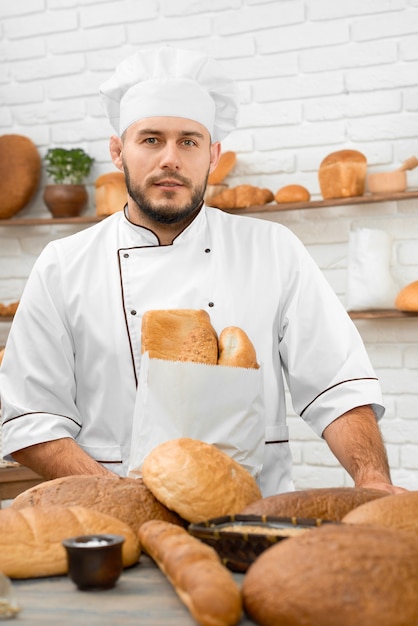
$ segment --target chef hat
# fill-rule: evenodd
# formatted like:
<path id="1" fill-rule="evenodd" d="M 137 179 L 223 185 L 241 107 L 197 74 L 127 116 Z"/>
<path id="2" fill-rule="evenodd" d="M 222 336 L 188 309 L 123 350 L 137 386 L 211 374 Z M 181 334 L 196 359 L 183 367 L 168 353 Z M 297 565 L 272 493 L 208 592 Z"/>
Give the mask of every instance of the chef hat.
<path id="1" fill-rule="evenodd" d="M 159 116 L 169 116 L 186 118 L 199 122 L 209 130 L 212 141 L 220 141 L 235 128 L 238 109 L 238 98 L 235 84 L 224 72 L 223 68 L 214 60 L 200 52 L 169 47 L 137 52 L 120 63 L 112 77 L 102 84 L 100 91 L 110 122 L 117 134 L 121 135 L 134 122 L 145 118 Z"/>

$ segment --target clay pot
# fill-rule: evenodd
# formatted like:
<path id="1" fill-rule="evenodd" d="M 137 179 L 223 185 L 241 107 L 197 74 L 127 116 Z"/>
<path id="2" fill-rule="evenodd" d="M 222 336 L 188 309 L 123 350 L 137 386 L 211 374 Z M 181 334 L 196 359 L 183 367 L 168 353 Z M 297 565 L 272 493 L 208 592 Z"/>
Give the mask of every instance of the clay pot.
<path id="1" fill-rule="evenodd" d="M 88 194 L 85 185 L 63 184 L 54 184 L 52 185 L 47 185 L 44 190 L 43 199 L 48 209 L 54 217 L 74 217 L 79 215 L 86 208 L 88 200 Z"/>

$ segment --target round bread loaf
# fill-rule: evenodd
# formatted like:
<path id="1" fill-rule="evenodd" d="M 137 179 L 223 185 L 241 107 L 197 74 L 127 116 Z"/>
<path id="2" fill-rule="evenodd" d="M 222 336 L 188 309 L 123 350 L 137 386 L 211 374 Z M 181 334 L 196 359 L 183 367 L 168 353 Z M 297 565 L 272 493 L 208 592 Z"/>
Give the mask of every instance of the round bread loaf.
<path id="1" fill-rule="evenodd" d="M 96 215 L 101 216 L 107 216 L 122 210 L 127 202 L 127 190 L 125 181 L 125 177 L 123 172 L 118 171 L 106 173 L 98 177 L 95 182 L 95 195 Z"/>
<path id="2" fill-rule="evenodd" d="M 408 312 L 409 311 L 413 312 L 418 311 L 418 280 L 410 283 L 400 290 L 395 300 L 395 307 L 399 310 Z"/>
<path id="3" fill-rule="evenodd" d="M 110 515 L 119 519 L 129 525 L 136 534 L 142 523 L 151 519 L 158 519 L 184 526 L 185 522 L 176 514 L 168 509 L 156 499 L 141 479 L 86 475 L 78 475 L 59 478 L 43 482 L 23 492 L 14 498 L 10 506 L 14 509 L 33 507 L 37 508 L 54 505 L 69 506 L 78 505 Z"/>
<path id="4" fill-rule="evenodd" d="M 331 524 L 283 541 L 266 550 L 250 567 L 244 579 L 242 589 L 245 611 L 260 626 L 392 626 L 411 626 L 418 623 L 418 541 L 415 535 L 391 529 Z"/>
<path id="5" fill-rule="evenodd" d="M 0 135 L 0 178 L 2 182 L 2 192 L 0 198 L 0 219 L 10 218 L 26 206 L 33 196 L 38 187 L 41 173 L 41 159 L 35 144 L 27 137 L 15 134 Z"/>
<path id="6" fill-rule="evenodd" d="M 179 438 L 162 443 L 153 449 L 145 459 L 142 468 L 142 476 L 145 483 L 156 498 L 168 508 L 174 511 L 182 518 L 193 523 L 199 522 L 210 518 L 237 513 L 245 506 L 261 497 L 261 492 L 255 480 L 249 472 L 221 450 L 210 444 L 189 438 Z"/>
<path id="7" fill-rule="evenodd" d="M 360 151 L 346 149 L 334 152 L 325 157 L 321 163 L 319 168 L 318 175 L 321 192 L 324 199 L 340 198 L 345 197 L 360 196 L 364 193 L 367 169 L 367 159 Z"/>
<path id="8" fill-rule="evenodd" d="M 368 502 L 354 509 L 345 515 L 342 522 L 352 524 L 371 524 L 377 526 L 385 527 L 414 532 L 418 535 L 418 491 L 410 491 L 388 496 L 384 498 Z"/>
<path id="9" fill-rule="evenodd" d="M 387 492 L 379 490 L 350 487 L 342 488 L 320 488 L 289 492 L 271 496 L 250 504 L 239 513 L 244 514 L 264 515 L 321 519 L 333 521 L 340 521 L 351 510 L 368 501 L 388 496 Z"/>
<path id="10" fill-rule="evenodd" d="M 295 185 L 288 185 L 281 188 L 277 191 L 274 197 L 275 201 L 279 203 L 306 202 L 310 200 L 310 192 L 303 186 L 293 184 Z"/>
<path id="11" fill-rule="evenodd" d="M 47 506 L 45 507 L 32 507 L 16 510 L 10 507 L 0 511 L 0 571 L 12 578 L 27 578 L 60 575 L 65 574 L 68 570 L 66 554 L 61 542 L 66 538 L 82 535 L 99 534 L 120 534 L 126 539 L 121 549 L 124 568 L 133 565 L 139 560 L 141 550 L 138 537 L 126 523 L 112 516 L 80 506 Z"/>

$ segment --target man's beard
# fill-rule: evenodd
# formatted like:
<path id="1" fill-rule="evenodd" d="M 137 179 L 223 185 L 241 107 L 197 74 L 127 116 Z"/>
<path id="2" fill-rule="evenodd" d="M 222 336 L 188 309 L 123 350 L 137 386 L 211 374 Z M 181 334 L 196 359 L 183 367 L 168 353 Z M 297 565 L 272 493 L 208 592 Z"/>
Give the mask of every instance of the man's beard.
<path id="1" fill-rule="evenodd" d="M 127 190 L 129 195 L 134 201 L 142 213 L 155 222 L 163 224 L 175 224 L 187 219 L 195 213 L 199 209 L 202 204 L 207 182 L 209 171 L 202 185 L 197 186 L 193 186 L 190 180 L 181 176 L 177 173 L 170 172 L 166 172 L 159 177 L 152 177 L 146 181 L 149 186 L 158 182 L 158 180 L 163 180 L 168 177 L 178 181 L 186 187 L 192 189 L 192 194 L 189 202 L 182 207 L 175 203 L 169 201 L 175 198 L 175 192 L 166 191 L 165 195 L 167 200 L 166 204 L 162 205 L 153 204 L 151 200 L 147 197 L 146 188 L 139 185 L 134 185 L 131 181 L 128 169 L 124 164 L 125 179 Z"/>

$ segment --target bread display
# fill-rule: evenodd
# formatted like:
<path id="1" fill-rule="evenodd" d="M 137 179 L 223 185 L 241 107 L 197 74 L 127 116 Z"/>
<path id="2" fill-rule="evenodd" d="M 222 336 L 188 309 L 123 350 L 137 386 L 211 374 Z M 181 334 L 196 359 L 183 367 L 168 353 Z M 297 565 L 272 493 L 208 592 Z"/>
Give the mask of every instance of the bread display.
<path id="1" fill-rule="evenodd" d="M 159 519 L 182 525 L 184 521 L 158 501 L 146 486 L 141 479 L 125 478 L 89 475 L 79 475 L 59 478 L 46 481 L 27 490 L 16 496 L 9 506 L 16 510 L 31 507 L 40 508 L 54 505 L 67 506 L 80 506 L 113 516 L 129 525 L 136 534 L 142 523 L 151 519 Z"/>
<path id="2" fill-rule="evenodd" d="M 255 349 L 247 334 L 240 328 L 234 326 L 230 326 L 223 329 L 219 337 L 219 350 L 218 365 L 259 369 Z"/>
<path id="3" fill-rule="evenodd" d="M 38 187 L 41 175 L 42 161 L 36 146 L 28 137 L 16 134 L 7 134 L 0 137 L 0 178 L 2 182 L 2 192 L 0 198 L 0 219 L 10 218 L 26 206 L 34 195 Z"/>
<path id="4" fill-rule="evenodd" d="M 236 153 L 232 151 L 226 151 L 221 154 L 219 161 L 215 169 L 209 174 L 207 183 L 210 185 L 218 185 L 223 182 L 227 175 L 231 172 L 234 167 L 236 163 Z"/>
<path id="5" fill-rule="evenodd" d="M 151 310 L 144 313 L 142 321 L 142 352 L 148 352 L 151 358 L 163 359 L 175 361 L 189 361 L 199 363 L 216 364 L 218 359 L 218 341 L 217 334 L 211 323 L 208 313 L 204 310 L 186 309 L 175 309 L 173 310 Z"/>
<path id="6" fill-rule="evenodd" d="M 360 505 L 371 500 L 388 496 L 387 492 L 379 490 L 350 487 L 342 488 L 319 488 L 283 493 L 267 497 L 256 502 L 251 503 L 239 512 L 245 515 L 264 515 L 305 518 L 339 521 L 351 510 Z"/>
<path id="7" fill-rule="evenodd" d="M 402 311 L 409 312 L 418 312 L 418 280 L 410 283 L 400 290 L 395 300 L 395 308 Z"/>
<path id="8" fill-rule="evenodd" d="M 65 574 L 68 568 L 65 549 L 61 544 L 63 539 L 81 535 L 100 534 L 98 533 L 122 535 L 125 539 L 122 549 L 123 566 L 127 567 L 136 563 L 140 556 L 140 544 L 137 536 L 127 524 L 112 516 L 80 506 L 43 506 L 41 507 L 30 507 L 19 510 L 10 507 L 0 510 L 0 571 L 12 578 L 27 578 L 52 576 Z"/>
<path id="9" fill-rule="evenodd" d="M 247 207 L 266 204 L 274 200 L 274 194 L 268 189 L 246 184 L 242 184 L 235 187 L 229 188 L 210 199 L 210 206 L 222 209 L 246 208 Z"/>
<path id="10" fill-rule="evenodd" d="M 174 511 L 182 518 L 190 522 L 197 522 L 214 517 L 237 513 L 247 505 L 261 498 L 261 493 L 256 481 L 250 473 L 227 454 L 211 444 L 189 438 L 178 438 L 163 443 L 155 447 L 146 457 L 142 466 L 142 476 L 145 483 L 157 499 L 169 509 Z"/>
<path id="11" fill-rule="evenodd" d="M 179 597 L 189 610 L 196 622 L 202 626 L 233 626 L 239 623 L 242 615 L 242 603 L 240 589 L 230 573 L 222 564 L 214 549 L 204 544 L 197 539 L 188 534 L 186 530 L 165 522 L 151 521 L 142 525 L 139 534 L 140 541 L 146 552 L 155 562 L 171 583 Z"/>
<path id="12" fill-rule="evenodd" d="M 387 496 L 387 497 L 365 503 L 357 507 L 345 515 L 342 521 L 348 524 L 365 524 L 390 528 L 413 532 L 418 536 L 418 491 L 410 491 Z"/>
<path id="13" fill-rule="evenodd" d="M 367 169 L 367 160 L 364 154 L 356 150 L 344 149 L 332 153 L 325 157 L 321 163 L 319 168 L 318 175 L 321 193 L 324 199 L 340 198 L 356 196 L 360 196 L 364 194 Z"/>
<path id="14" fill-rule="evenodd" d="M 311 531 L 278 543 L 267 550 L 251 565 L 244 579 L 242 589 L 244 607 L 249 616 L 260 626 L 346 626 L 411 626 L 418 623 L 418 538 L 412 534 L 385 528 L 327 524 Z"/>
<path id="15" fill-rule="evenodd" d="M 308 202 L 311 196 L 309 191 L 304 186 L 300 185 L 293 184 L 291 185 L 287 185 L 279 189 L 274 196 L 274 200 L 278 203 Z"/>
<path id="16" fill-rule="evenodd" d="M 95 195 L 96 215 L 101 216 L 107 216 L 122 210 L 127 202 L 127 190 L 125 180 L 124 172 L 117 171 L 104 174 L 98 177 L 95 182 Z"/>

